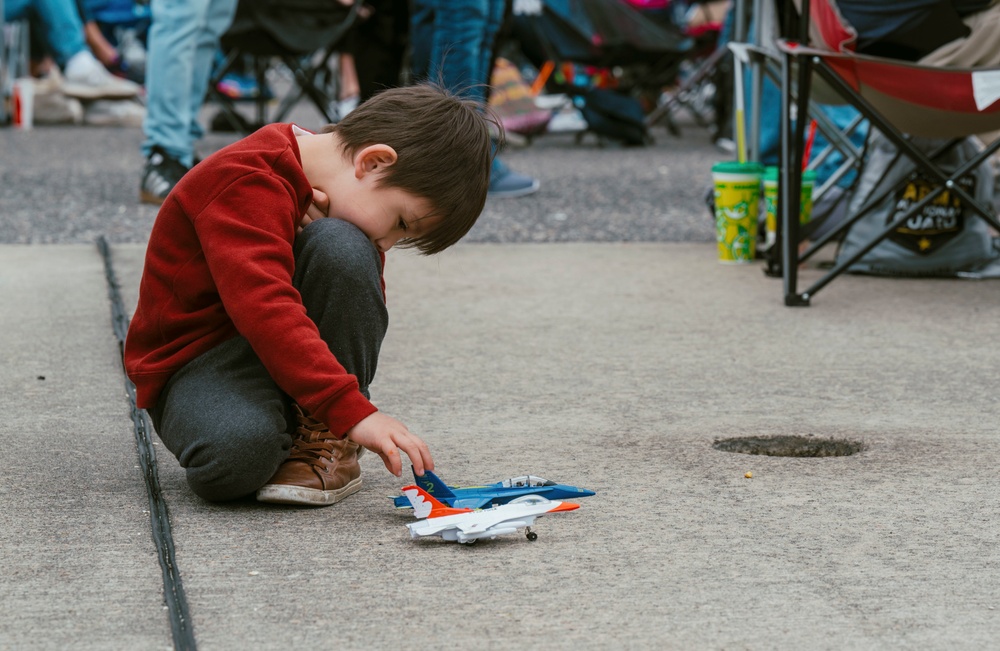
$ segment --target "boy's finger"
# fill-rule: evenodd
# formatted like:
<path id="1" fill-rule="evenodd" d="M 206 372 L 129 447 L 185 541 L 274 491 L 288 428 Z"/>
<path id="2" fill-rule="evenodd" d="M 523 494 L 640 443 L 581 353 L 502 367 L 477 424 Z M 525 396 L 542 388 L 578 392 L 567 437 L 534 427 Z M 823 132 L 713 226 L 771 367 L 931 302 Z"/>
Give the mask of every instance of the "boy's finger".
<path id="1" fill-rule="evenodd" d="M 421 471 L 417 476 L 422 476 L 424 470 L 433 470 L 434 464 L 428 445 L 423 440 L 418 437 L 414 436 L 416 457 L 420 459 Z M 411 461 L 414 459 L 414 455 L 410 454 Z"/>
<path id="2" fill-rule="evenodd" d="M 409 458 L 415 472 L 417 476 L 422 476 L 424 473 L 424 465 L 423 460 L 413 445 L 408 442 L 402 442 L 400 447 L 406 454 Z"/>
<path id="3" fill-rule="evenodd" d="M 429 448 L 419 439 L 413 440 L 411 439 L 401 443 L 401 448 L 406 453 L 410 460 L 414 470 L 417 476 L 423 476 L 426 469 L 433 469 L 433 463 L 430 458 Z"/>
<path id="4" fill-rule="evenodd" d="M 401 476 L 402 466 L 400 456 L 394 448 L 388 452 L 382 451 L 377 452 L 382 459 L 387 470 L 397 477 Z"/>

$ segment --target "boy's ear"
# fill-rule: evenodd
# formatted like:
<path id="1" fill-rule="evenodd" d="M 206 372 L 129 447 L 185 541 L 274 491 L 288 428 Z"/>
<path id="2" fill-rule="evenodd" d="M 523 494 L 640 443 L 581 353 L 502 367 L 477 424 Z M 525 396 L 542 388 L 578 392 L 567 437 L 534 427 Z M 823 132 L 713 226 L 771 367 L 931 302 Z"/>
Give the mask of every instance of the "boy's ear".
<path id="1" fill-rule="evenodd" d="M 370 173 L 382 171 L 396 162 L 397 158 L 397 154 L 393 148 L 384 144 L 376 144 L 365 147 L 356 153 L 355 160 L 355 172 L 358 179 Z"/>

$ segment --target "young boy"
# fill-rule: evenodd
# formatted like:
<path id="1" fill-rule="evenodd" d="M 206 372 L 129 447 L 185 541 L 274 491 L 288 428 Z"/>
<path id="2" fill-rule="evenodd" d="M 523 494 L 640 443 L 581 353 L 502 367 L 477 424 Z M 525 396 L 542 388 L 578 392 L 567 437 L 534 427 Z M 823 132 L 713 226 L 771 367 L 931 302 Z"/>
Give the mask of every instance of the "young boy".
<path id="1" fill-rule="evenodd" d="M 401 422 L 378 411 L 369 401 L 369 390 L 387 323 L 382 272 L 386 252 L 397 243 L 432 255 L 454 244 L 471 228 L 485 204 L 491 159 L 490 118 L 475 102 L 459 99 L 436 87 L 427 85 L 388 90 L 368 100 L 342 121 L 314 135 L 289 124 L 272 124 L 208 157 L 183 178 L 163 204 L 150 235 L 138 302 L 125 344 L 125 369 L 137 388 L 138 407 L 146 408 L 163 443 L 178 459 L 194 492 L 207 500 L 224 501 L 255 493 L 260 501 L 312 505 L 330 505 L 360 489 L 359 453 L 365 448 L 379 454 L 388 470 L 400 477 L 404 451 L 418 475 L 434 467 L 428 447 Z"/>

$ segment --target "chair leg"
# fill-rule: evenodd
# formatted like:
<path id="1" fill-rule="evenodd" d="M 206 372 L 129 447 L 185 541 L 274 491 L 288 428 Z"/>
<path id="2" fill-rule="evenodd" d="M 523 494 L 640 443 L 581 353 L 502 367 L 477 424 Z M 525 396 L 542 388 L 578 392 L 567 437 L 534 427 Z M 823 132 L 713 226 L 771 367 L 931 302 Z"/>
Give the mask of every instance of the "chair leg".
<path id="1" fill-rule="evenodd" d="M 231 98 L 218 91 L 218 84 L 232 69 L 240 55 L 237 50 L 233 50 L 227 54 L 226 58 L 210 79 L 206 98 L 214 100 L 219 106 L 222 115 L 236 133 L 248 134 L 253 131 L 252 126 L 239 112 Z"/>
<path id="2" fill-rule="evenodd" d="M 274 116 L 275 121 L 284 121 L 287 115 L 304 96 L 309 98 L 328 123 L 338 122 L 333 107 L 335 105 L 336 93 L 328 93 L 322 87 L 328 86 L 322 81 L 323 75 L 328 69 L 329 60 L 337 50 L 333 47 L 328 47 L 319 59 L 312 61 L 310 66 L 303 68 L 303 64 L 290 55 L 283 55 L 281 59 L 289 69 L 293 71 L 295 82 L 294 86 L 282 100 Z"/>
<path id="3" fill-rule="evenodd" d="M 270 59 L 266 57 L 253 56 L 253 60 L 255 81 L 256 81 L 258 92 L 254 102 L 256 119 L 255 129 L 268 123 L 267 106 L 269 99 L 265 97 L 266 79 L 266 72 L 270 65 Z"/>
<path id="4" fill-rule="evenodd" d="M 792 55 L 786 52 L 782 68 L 782 122 L 781 167 L 779 175 L 778 207 L 781 217 L 777 240 L 781 253 L 785 306 L 809 306 L 809 293 L 800 294 L 797 289 L 798 279 L 800 227 L 801 158 L 803 154 L 806 118 L 808 109 L 812 71 L 812 60 L 806 57 L 798 61 L 797 92 L 795 96 L 796 119 L 793 129 L 791 110 L 791 71 Z"/>
<path id="5" fill-rule="evenodd" d="M 670 115 L 672 110 L 679 105 L 683 104 L 687 93 L 696 88 L 712 73 L 720 60 L 727 52 L 727 48 L 718 48 L 710 56 L 706 58 L 683 84 L 661 105 L 656 108 L 647 116 L 645 121 L 647 126 L 651 127 L 663 120 L 668 121 L 668 126 L 673 123 Z"/>

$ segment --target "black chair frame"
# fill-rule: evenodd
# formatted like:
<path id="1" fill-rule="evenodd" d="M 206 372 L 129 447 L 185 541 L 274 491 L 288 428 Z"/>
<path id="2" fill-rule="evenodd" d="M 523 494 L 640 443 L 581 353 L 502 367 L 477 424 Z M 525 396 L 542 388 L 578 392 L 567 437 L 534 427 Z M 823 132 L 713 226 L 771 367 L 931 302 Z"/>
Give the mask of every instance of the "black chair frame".
<path id="1" fill-rule="evenodd" d="M 304 98 L 308 98 L 328 123 L 335 123 L 338 117 L 334 108 L 337 98 L 335 90 L 337 84 L 330 79 L 329 60 L 344 48 L 345 42 L 356 22 L 363 0 L 356 0 L 349 6 L 340 6 L 337 0 L 329 0 L 326 4 L 342 14 L 336 24 L 313 33 L 299 44 L 279 34 L 282 27 L 253 22 L 259 19 L 252 13 L 270 5 L 280 6 L 281 10 L 288 12 L 301 11 L 303 16 L 318 5 L 314 0 L 241 0 L 234 25 L 220 41 L 227 54 L 221 65 L 216 68 L 210 80 L 208 94 L 221 108 L 221 113 L 235 131 L 249 133 L 268 123 L 285 121 L 294 107 Z M 247 120 L 237 108 L 237 101 L 219 91 L 217 85 L 237 64 L 244 55 L 251 58 L 257 87 L 262 90 L 267 86 L 267 71 L 279 60 L 292 74 L 293 86 L 273 110 L 269 110 L 272 100 L 261 94 L 253 100 L 254 116 L 252 121 Z"/>
<path id="2" fill-rule="evenodd" d="M 810 306 L 810 299 L 946 190 L 955 193 L 963 203 L 999 232 L 1000 225 L 991 208 L 976 200 L 957 181 L 982 164 L 1000 148 L 1000 139 L 994 142 L 948 175 L 933 161 L 963 141 L 964 137 L 952 138 L 929 155 L 916 147 L 909 136 L 898 129 L 879 111 L 850 87 L 821 57 L 803 47 L 783 47 L 781 86 L 782 97 L 780 170 L 778 196 L 779 221 L 776 246 L 781 256 L 785 306 Z M 897 148 L 897 158 L 904 155 L 924 174 L 939 185 L 907 210 L 888 223 L 880 234 L 850 257 L 838 262 L 804 291 L 798 291 L 798 267 L 835 238 L 842 236 L 855 223 L 869 213 L 887 197 L 905 184 L 906 180 L 870 199 L 854 214 L 799 253 L 800 242 L 812 231 L 803 229 L 799 223 L 801 175 L 798 171 L 805 144 L 805 120 L 793 121 L 793 115 L 806 115 L 814 72 L 848 103 L 856 107 L 861 114 Z M 801 11 L 800 42 L 808 42 L 809 2 L 805 1 Z M 792 95 L 792 68 L 797 68 L 796 93 Z"/>

